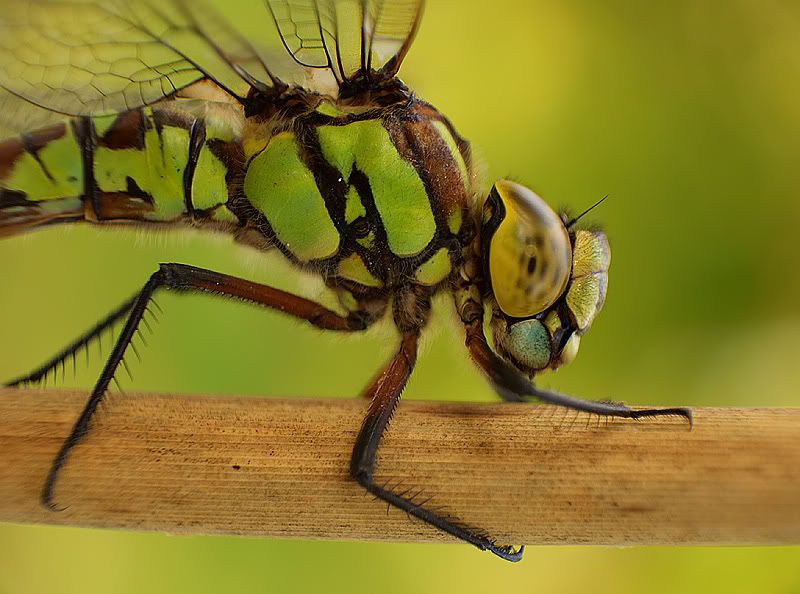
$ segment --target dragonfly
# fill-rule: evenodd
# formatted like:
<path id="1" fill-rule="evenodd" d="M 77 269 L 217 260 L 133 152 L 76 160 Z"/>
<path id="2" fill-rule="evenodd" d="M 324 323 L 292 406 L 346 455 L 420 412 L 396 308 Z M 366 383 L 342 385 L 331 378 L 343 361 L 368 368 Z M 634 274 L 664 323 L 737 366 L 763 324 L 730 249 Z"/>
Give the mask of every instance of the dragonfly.
<path id="1" fill-rule="evenodd" d="M 7 383 L 10 387 L 37 384 L 115 323 L 122 328 L 85 405 L 44 479 L 40 503 L 54 511 L 57 480 L 74 447 L 88 435 L 96 410 L 108 392 L 156 293 L 167 289 L 181 294 L 204 292 L 274 310 L 330 332 L 358 333 L 389 316 L 397 332 L 397 351 L 362 393 L 370 401 L 353 449 L 348 474 L 369 493 L 448 534 L 512 562 L 521 559 L 525 546 L 502 544 L 458 518 L 427 507 L 424 501 L 375 482 L 376 453 L 417 360 L 418 343 L 430 319 L 432 297 L 447 292 L 463 326 L 467 354 L 504 401 L 542 402 L 604 416 L 637 419 L 670 415 L 692 419 L 686 408 L 635 409 L 618 402 L 587 400 L 536 387 L 535 376 L 573 361 L 606 296 L 611 251 L 605 233 L 551 207 L 527 186 L 504 178 L 484 186 L 469 143 L 437 108 L 417 96 L 397 75 L 422 21 L 423 0 L 265 0 L 262 5 L 264 37 L 274 37 L 271 50 L 240 32 L 209 4 L 184 1 L 6 0 L 0 18 L 0 125 L 7 139 L 0 142 L 0 237 L 9 237 L 56 224 L 133 225 L 146 229 L 190 227 L 224 234 L 260 252 L 277 250 L 300 271 L 319 275 L 338 305 L 333 309 L 305 297 L 223 273 L 180 263 L 161 263 L 136 294 L 38 368 Z"/>

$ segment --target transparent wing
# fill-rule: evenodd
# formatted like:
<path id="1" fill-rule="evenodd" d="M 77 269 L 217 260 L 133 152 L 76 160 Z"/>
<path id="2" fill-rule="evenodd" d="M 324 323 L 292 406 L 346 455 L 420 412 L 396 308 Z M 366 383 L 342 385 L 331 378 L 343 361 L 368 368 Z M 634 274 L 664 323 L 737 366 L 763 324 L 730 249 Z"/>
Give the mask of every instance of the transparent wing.
<path id="1" fill-rule="evenodd" d="M 234 27 L 204 0 L 2 0 L 0 11 L 0 101 L 0 134 L 45 125 L 59 118 L 46 112 L 75 116 L 129 110 L 175 96 L 191 95 L 198 85 L 213 85 L 220 93 L 244 103 L 252 87 L 260 91 L 289 82 L 320 92 L 332 93 L 338 85 L 362 72 L 379 71 L 391 77 L 396 73 L 411 44 L 419 22 L 423 0 L 265 0 L 273 19 L 265 14 L 264 3 L 254 0 L 222 0 L 216 3 L 235 13 L 255 9 L 240 26 Z M 249 39 L 258 40 L 258 50 Z"/>
<path id="2" fill-rule="evenodd" d="M 266 0 L 280 38 L 286 50 L 297 63 L 306 68 L 328 70 L 338 84 L 344 79 L 346 72 L 341 60 L 340 45 L 337 40 L 339 31 L 336 4 L 330 0 Z"/>
<path id="3" fill-rule="evenodd" d="M 333 64 L 326 43 L 330 43 L 335 36 L 335 30 L 331 27 L 329 9 L 330 2 L 318 2 L 314 0 L 267 0 L 267 4 L 271 12 L 282 41 L 290 55 L 302 66 L 313 68 L 331 68 Z M 320 11 L 320 5 L 324 6 L 326 10 Z"/>
<path id="4" fill-rule="evenodd" d="M 266 0 L 285 48 L 298 64 L 310 68 L 327 69 L 339 83 L 352 78 L 360 72 L 380 71 L 390 77 L 396 74 L 415 36 L 422 13 L 423 0 Z"/>
<path id="5" fill-rule="evenodd" d="M 32 130 L 46 127 L 64 120 L 65 116 L 56 112 L 41 108 L 5 91 L 0 88 L 0 140 Z"/>
<path id="6" fill-rule="evenodd" d="M 154 103 L 204 79 L 212 81 L 230 96 L 242 99 L 256 81 L 275 82 L 253 48 L 203 2 L 193 1 L 190 5 L 179 0 L 5 0 L 0 15 L 0 85 L 9 93 L 43 108 L 69 115 L 122 111 Z"/>
<path id="7" fill-rule="evenodd" d="M 366 42 L 368 61 L 367 68 L 381 71 L 392 76 L 396 74 L 412 43 L 420 23 L 423 7 L 423 0 L 365 0 L 363 29 Z"/>

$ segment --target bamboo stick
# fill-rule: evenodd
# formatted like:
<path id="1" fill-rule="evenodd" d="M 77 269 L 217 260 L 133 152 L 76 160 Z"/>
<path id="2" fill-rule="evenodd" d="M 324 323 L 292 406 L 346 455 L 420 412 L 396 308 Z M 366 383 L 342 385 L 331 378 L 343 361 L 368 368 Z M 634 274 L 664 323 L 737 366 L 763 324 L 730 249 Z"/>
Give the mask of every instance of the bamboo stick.
<path id="1" fill-rule="evenodd" d="M 377 481 L 433 499 L 429 503 L 495 536 L 501 544 L 769 544 L 800 543 L 800 409 L 696 409 L 694 431 L 678 418 L 635 422 L 605 419 L 537 405 L 402 402 L 380 451 Z M 39 506 L 38 496 L 50 461 L 74 422 L 86 396 L 77 392 L 0 390 L 0 521 L 192 533 L 218 533 L 278 537 L 393 540 L 411 542 L 453 540 L 370 497 L 347 476 L 350 451 L 367 403 L 359 400 L 302 400 L 144 395 L 114 396 L 100 411 L 91 434 L 71 455 L 55 490 L 56 503 L 67 510 L 52 513 Z"/>

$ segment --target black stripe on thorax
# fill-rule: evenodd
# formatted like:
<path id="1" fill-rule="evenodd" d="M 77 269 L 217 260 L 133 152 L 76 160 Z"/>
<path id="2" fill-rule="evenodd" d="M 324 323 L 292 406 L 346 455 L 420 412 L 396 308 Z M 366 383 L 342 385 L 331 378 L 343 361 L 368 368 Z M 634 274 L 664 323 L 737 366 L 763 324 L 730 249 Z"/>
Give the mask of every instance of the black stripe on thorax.
<path id="1" fill-rule="evenodd" d="M 328 213 L 336 228 L 341 236 L 346 227 L 344 214 L 345 206 L 345 196 L 348 184 L 341 177 L 340 172 L 327 161 L 323 155 L 316 127 L 308 124 L 304 119 L 298 119 L 294 129 L 295 139 L 303 164 L 313 173 L 318 188 L 324 200 Z"/>
<path id="2" fill-rule="evenodd" d="M 339 233 L 341 240 L 339 252 L 328 263 L 332 269 L 338 261 L 354 252 L 358 253 L 370 273 L 387 284 L 406 277 L 443 247 L 447 247 L 452 256 L 461 253 L 458 239 L 452 235 L 435 198 L 429 175 L 419 157 L 420 149 L 410 132 L 402 123 L 404 117 L 418 121 L 420 116 L 408 110 L 408 105 L 374 109 L 367 112 L 342 116 L 330 116 L 316 112 L 295 121 L 295 133 L 302 159 L 314 176 L 330 217 Z M 389 138 L 402 158 L 412 166 L 423 184 L 433 215 L 436 226 L 433 238 L 418 254 L 407 257 L 398 256 L 389 248 L 386 230 L 375 202 L 369 177 L 355 165 L 348 180 L 342 180 L 340 172 L 324 158 L 318 138 L 317 127 L 327 125 L 343 126 L 364 120 L 379 120 L 387 130 Z M 352 224 L 348 225 L 345 219 L 346 194 L 351 186 L 355 188 L 366 214 L 370 229 L 374 234 L 374 247 L 369 249 L 356 241 L 357 233 Z M 402 139 L 405 146 L 397 146 L 398 139 Z"/>
<path id="3" fill-rule="evenodd" d="M 398 258 L 389 248 L 387 234 L 375 202 L 369 177 L 355 166 L 347 182 L 354 187 L 365 210 L 369 225 L 375 236 L 375 244 L 379 247 L 378 254 L 366 248 L 351 238 L 351 242 L 354 247 L 354 251 L 358 252 L 368 269 L 372 274 L 386 283 L 395 276 L 398 268 Z M 376 262 L 376 255 L 381 259 Z"/>
<path id="4" fill-rule="evenodd" d="M 274 132 L 292 130 L 302 162 L 311 171 L 326 206 L 326 210 L 340 237 L 339 251 L 330 258 L 309 262 L 299 261 L 276 237 L 266 217 L 252 206 L 240 190 L 232 195 L 227 207 L 245 224 L 249 221 L 292 262 L 322 273 L 335 273 L 339 261 L 355 252 L 359 254 L 370 273 L 387 284 L 406 278 L 420 265 L 444 246 L 453 254 L 459 251 L 458 240 L 451 234 L 431 195 L 430 181 L 420 176 L 431 204 L 437 229 L 431 242 L 418 254 L 405 258 L 397 256 L 389 249 L 386 231 L 375 203 L 369 177 L 355 165 L 349 179 L 343 180 L 339 171 L 325 159 L 320 146 L 317 128 L 324 125 L 344 126 L 358 121 L 379 120 L 386 126 L 386 119 L 400 120 L 395 114 L 402 112 L 413 118 L 418 118 L 417 114 L 409 114 L 409 105 L 373 109 L 363 113 L 334 116 L 313 112 L 283 123 Z M 357 234 L 345 220 L 346 195 L 351 185 L 355 188 L 375 237 L 374 248 L 366 248 L 356 241 Z M 405 154 L 398 151 L 408 161 L 408 146 Z M 389 137 L 395 142 L 391 131 Z"/>
<path id="5" fill-rule="evenodd" d="M 231 192 L 227 206 L 240 221 L 242 225 L 254 225 L 270 244 L 276 248 L 290 261 L 299 266 L 327 276 L 334 274 L 340 260 L 355 251 L 364 252 L 364 248 L 354 241 L 349 241 L 348 226 L 345 219 L 346 194 L 349 184 L 342 179 L 339 171 L 324 159 L 316 129 L 318 115 L 325 124 L 334 118 L 321 114 L 309 114 L 282 123 L 273 130 L 273 135 L 280 132 L 291 131 L 302 163 L 312 174 L 325 204 L 327 213 L 339 235 L 340 242 L 338 251 L 331 257 L 307 262 L 298 259 L 278 238 L 264 214 L 253 206 L 241 189 L 244 175 L 254 159 L 260 152 L 250 157 L 244 165 L 244 156 L 240 145 L 236 145 L 238 151 L 237 156 L 242 161 L 228 171 L 238 172 L 240 179 L 235 191 Z M 228 152 L 231 143 L 221 143 L 227 146 L 212 147 L 215 154 Z M 378 278 L 383 278 L 384 274 L 376 274 L 378 270 L 369 269 Z M 222 161 L 227 165 L 231 159 L 229 155 Z M 312 118 L 316 125 L 311 125 Z"/>
<path id="6" fill-rule="evenodd" d="M 394 258 L 389 249 L 386 232 L 375 204 L 369 180 L 365 173 L 359 170 L 356 165 L 346 181 L 337 169 L 325 159 L 320 145 L 317 127 L 324 125 L 346 125 L 353 122 L 374 119 L 385 110 L 371 110 L 369 118 L 362 114 L 332 117 L 315 112 L 296 121 L 294 131 L 302 161 L 314 175 L 316 183 L 325 203 L 326 209 L 340 237 L 340 248 L 334 256 L 317 264 L 323 268 L 333 271 L 340 260 L 354 253 L 358 253 L 370 273 L 383 282 L 387 282 L 393 270 L 397 268 Z M 345 217 L 347 193 L 351 186 L 354 187 L 365 210 L 370 232 L 374 233 L 376 249 L 371 250 L 358 243 L 357 238 L 361 235 L 354 224 L 348 224 Z M 380 253 L 380 259 L 375 258 Z"/>

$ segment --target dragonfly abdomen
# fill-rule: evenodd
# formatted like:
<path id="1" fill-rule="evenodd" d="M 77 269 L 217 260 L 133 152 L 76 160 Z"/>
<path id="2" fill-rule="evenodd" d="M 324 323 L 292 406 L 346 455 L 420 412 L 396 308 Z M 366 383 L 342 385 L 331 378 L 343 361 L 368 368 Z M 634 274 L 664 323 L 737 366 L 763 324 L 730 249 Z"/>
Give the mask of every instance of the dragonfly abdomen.
<path id="1" fill-rule="evenodd" d="M 0 143 L 0 236 L 54 223 L 82 221 L 101 223 L 106 221 L 168 223 L 189 222 L 194 219 L 238 223 L 227 207 L 230 183 L 241 163 L 237 126 L 228 118 L 200 115 L 169 106 L 133 110 L 119 115 L 77 118 Z"/>

